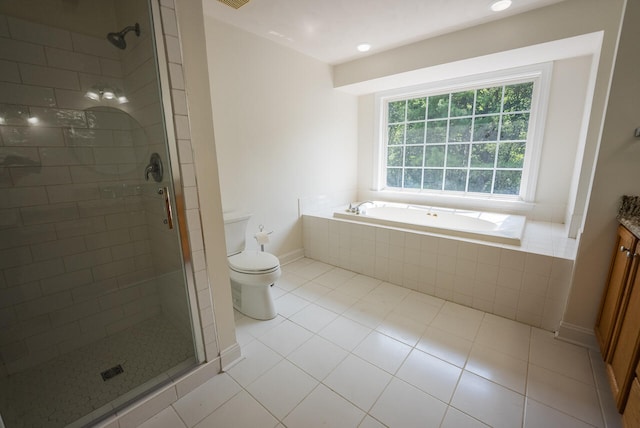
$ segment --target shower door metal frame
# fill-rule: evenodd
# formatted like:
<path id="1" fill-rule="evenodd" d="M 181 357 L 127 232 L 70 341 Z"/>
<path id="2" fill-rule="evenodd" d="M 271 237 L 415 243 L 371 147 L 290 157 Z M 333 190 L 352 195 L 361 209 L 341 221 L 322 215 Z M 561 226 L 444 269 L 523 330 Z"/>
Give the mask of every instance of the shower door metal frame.
<path id="1" fill-rule="evenodd" d="M 188 233 L 181 233 L 181 229 L 188 232 L 185 209 L 179 209 L 176 203 L 178 198 L 184 199 L 184 190 L 182 186 L 182 180 L 174 123 L 174 114 L 171 101 L 171 90 L 168 69 L 168 63 L 165 50 L 166 45 L 163 30 L 163 23 L 160 12 L 160 0 L 148 0 L 153 30 L 153 35 L 152 39 L 158 66 L 159 87 L 163 110 L 163 118 L 169 157 L 168 162 L 171 173 L 171 181 L 173 188 L 173 208 L 178 225 L 184 225 L 184 228 L 178 227 L 178 235 L 181 242 L 180 246 L 186 284 L 186 290 L 189 304 L 191 324 L 196 355 L 196 364 L 200 364 L 206 360 L 203 335 L 198 310 L 197 294 L 195 282 L 193 263 Z"/>

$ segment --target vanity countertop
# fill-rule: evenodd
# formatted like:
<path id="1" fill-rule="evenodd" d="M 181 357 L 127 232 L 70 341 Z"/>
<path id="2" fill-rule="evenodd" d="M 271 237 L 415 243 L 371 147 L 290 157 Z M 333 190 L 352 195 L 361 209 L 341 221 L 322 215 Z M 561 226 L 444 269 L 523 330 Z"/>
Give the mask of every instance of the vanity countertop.
<path id="1" fill-rule="evenodd" d="M 621 205 L 617 217 L 618 221 L 637 237 L 640 238 L 640 196 L 630 196 L 624 195 L 621 200 Z"/>
<path id="2" fill-rule="evenodd" d="M 618 222 L 624 226 L 637 237 L 640 238 L 640 217 L 618 217 Z"/>

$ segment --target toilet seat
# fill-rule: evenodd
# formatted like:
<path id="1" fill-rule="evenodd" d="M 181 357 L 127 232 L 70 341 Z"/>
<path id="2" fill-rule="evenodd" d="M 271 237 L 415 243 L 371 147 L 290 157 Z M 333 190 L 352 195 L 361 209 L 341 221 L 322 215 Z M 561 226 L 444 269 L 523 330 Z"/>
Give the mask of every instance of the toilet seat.
<path id="1" fill-rule="evenodd" d="M 257 275 L 272 273 L 280 269 L 279 261 L 277 257 L 269 253 L 255 250 L 256 251 L 244 251 L 235 255 L 228 257 L 228 262 L 231 269 L 236 272 L 244 274 Z"/>

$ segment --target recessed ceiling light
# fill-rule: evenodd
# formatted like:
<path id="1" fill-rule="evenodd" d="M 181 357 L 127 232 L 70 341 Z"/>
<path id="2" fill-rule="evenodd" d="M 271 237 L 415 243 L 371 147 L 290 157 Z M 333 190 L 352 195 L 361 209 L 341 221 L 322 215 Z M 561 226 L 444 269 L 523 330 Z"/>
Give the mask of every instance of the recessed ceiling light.
<path id="1" fill-rule="evenodd" d="M 512 2 L 511 0 L 499 0 L 494 2 L 493 2 L 490 7 L 492 11 L 497 12 L 505 10 L 511 6 Z"/>
<path id="2" fill-rule="evenodd" d="M 360 52 L 366 52 L 370 50 L 371 49 L 371 45 L 367 43 L 362 43 L 357 46 L 357 50 Z"/>

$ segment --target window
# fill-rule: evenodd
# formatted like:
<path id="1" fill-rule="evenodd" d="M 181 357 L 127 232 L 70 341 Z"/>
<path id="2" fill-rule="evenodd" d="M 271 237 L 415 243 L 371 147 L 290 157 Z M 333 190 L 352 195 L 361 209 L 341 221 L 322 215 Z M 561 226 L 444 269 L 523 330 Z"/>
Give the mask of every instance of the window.
<path id="1" fill-rule="evenodd" d="M 403 95 L 381 97 L 382 117 L 383 122 L 381 143 L 383 156 L 381 160 L 383 187 L 389 190 L 402 190 L 486 197 L 499 196 L 503 198 L 527 199 L 527 195 L 532 195 L 532 182 L 526 190 L 533 168 L 535 176 L 536 152 L 539 156 L 539 144 L 533 141 L 533 125 L 541 71 L 525 76 L 506 78 L 488 83 L 453 87 L 439 91 L 435 89 Z"/>

